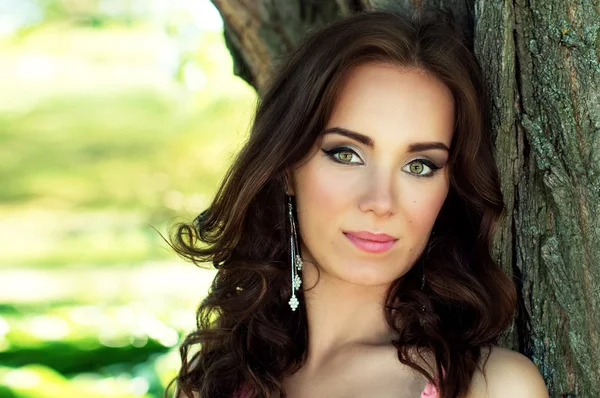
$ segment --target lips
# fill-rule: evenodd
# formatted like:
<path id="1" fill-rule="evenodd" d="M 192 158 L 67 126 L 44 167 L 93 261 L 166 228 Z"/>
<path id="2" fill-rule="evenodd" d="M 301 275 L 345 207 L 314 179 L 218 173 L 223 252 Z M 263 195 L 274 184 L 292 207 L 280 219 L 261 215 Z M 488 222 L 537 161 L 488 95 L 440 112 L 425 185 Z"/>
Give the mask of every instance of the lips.
<path id="1" fill-rule="evenodd" d="M 344 233 L 353 235 L 364 240 L 367 240 L 379 242 L 386 242 L 398 239 L 386 234 L 377 234 L 366 231 L 344 231 Z"/>
<path id="2" fill-rule="evenodd" d="M 375 234 L 365 231 L 344 231 L 344 235 L 354 244 L 354 246 L 361 250 L 372 253 L 381 253 L 391 249 L 398 239 L 386 234 Z"/>

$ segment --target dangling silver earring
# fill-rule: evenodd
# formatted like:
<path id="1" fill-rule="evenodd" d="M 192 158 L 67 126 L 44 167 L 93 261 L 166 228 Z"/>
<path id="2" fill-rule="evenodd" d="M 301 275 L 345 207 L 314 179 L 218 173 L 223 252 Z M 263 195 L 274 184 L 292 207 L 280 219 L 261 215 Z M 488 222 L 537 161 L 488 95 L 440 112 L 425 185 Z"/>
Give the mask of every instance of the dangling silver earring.
<path id="1" fill-rule="evenodd" d="M 293 215 L 293 209 L 291 197 L 288 194 L 288 214 L 290 226 L 290 251 L 291 255 L 292 283 L 292 296 L 289 302 L 292 312 L 296 310 L 299 304 L 299 302 L 294 292 L 299 289 L 302 281 L 297 272 L 302 269 L 302 260 L 299 252 L 295 221 Z"/>

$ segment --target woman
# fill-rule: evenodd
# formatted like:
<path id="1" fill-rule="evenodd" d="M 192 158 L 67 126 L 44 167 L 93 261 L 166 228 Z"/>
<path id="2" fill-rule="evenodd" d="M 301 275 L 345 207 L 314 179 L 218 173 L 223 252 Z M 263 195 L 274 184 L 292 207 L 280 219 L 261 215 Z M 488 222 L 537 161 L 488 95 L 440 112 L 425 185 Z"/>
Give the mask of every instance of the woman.
<path id="1" fill-rule="evenodd" d="M 211 261 L 218 271 L 208 294 L 198 309 L 198 327 L 181 345 L 182 363 L 176 396 L 212 397 L 513 397 L 541 398 L 549 396 L 536 366 L 522 354 L 494 346 L 512 318 L 516 303 L 515 286 L 494 261 L 490 253 L 493 234 L 505 209 L 493 152 L 484 83 L 478 63 L 468 49 L 449 15 L 426 13 L 409 18 L 390 12 L 369 12 L 343 19 L 313 33 L 282 63 L 260 99 L 249 138 L 227 174 L 210 207 L 191 224 L 181 224 L 170 238 L 175 251 L 196 263 Z M 188 362 L 188 351 L 197 345 L 202 347 Z"/>

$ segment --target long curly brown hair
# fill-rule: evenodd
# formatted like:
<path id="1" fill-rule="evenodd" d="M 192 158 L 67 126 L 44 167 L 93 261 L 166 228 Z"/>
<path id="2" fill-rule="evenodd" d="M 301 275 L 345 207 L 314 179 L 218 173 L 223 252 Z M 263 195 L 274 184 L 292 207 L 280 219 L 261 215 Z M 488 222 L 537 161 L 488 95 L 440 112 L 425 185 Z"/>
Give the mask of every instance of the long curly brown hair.
<path id="1" fill-rule="evenodd" d="M 399 336 L 393 343 L 398 351 L 398 359 L 434 382 L 436 377 L 411 359 L 410 352 L 428 350 L 435 358 L 436 374 L 446 374 L 438 383 L 441 398 L 464 398 L 482 354 L 481 347 L 497 344 L 501 334 L 511 322 L 517 301 L 515 285 L 491 257 L 493 232 L 506 213 L 493 151 L 488 102 L 480 66 L 451 13 L 436 11 L 406 16 L 390 11 L 361 12 L 336 21 L 307 35 L 301 45 L 278 64 L 269 85 L 260 95 L 249 138 L 229 169 L 210 206 L 191 222 L 174 224 L 169 243 L 179 255 L 201 267 L 209 261 L 218 271 L 206 296 L 197 310 L 197 329 L 189 334 L 180 346 L 182 366 L 174 381 L 186 396 L 230 398 L 244 384 L 250 384 L 255 397 L 271 397 L 276 390 L 285 398 L 282 379 L 300 369 L 306 359 L 308 332 L 303 291 L 296 294 L 300 303 L 297 311 L 291 311 L 287 301 L 291 298 L 289 230 L 284 174 L 286 170 L 301 160 L 319 138 L 329 117 L 344 74 L 358 64 L 375 61 L 406 67 L 420 68 L 441 80 L 453 92 L 456 122 L 449 160 L 451 187 L 434 225 L 435 231 L 415 266 L 389 286 L 386 304 L 386 320 Z M 428 283 L 421 291 L 422 272 Z M 190 347 L 196 352 L 189 358 Z"/>

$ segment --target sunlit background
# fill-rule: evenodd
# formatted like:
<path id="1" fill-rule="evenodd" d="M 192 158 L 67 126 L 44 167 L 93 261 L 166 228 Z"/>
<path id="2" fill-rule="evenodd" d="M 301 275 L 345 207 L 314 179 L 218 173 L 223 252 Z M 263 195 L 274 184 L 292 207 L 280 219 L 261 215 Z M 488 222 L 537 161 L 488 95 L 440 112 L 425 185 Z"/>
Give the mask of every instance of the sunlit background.
<path id="1" fill-rule="evenodd" d="M 195 324 L 195 311 L 215 274 L 179 259 L 154 228 L 168 237 L 169 227 L 179 221 L 189 221 L 208 205 L 231 159 L 245 139 L 256 98 L 253 89 L 233 74 L 231 60 L 224 43 L 220 15 L 208 0 L 0 0 L 0 397 L 161 397 L 168 382 L 174 377 L 180 364 L 177 346 Z"/>

